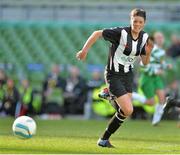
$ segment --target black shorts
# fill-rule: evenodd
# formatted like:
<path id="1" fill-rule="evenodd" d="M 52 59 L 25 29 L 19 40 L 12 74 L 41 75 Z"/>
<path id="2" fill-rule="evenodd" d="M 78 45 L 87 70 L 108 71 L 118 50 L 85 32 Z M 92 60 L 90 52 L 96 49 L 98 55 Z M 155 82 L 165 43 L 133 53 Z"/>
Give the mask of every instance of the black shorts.
<path id="1" fill-rule="evenodd" d="M 117 72 L 111 71 L 105 71 L 105 80 L 108 85 L 110 93 L 118 98 L 119 97 L 123 95 L 128 93 L 132 93 L 133 81 L 133 72 L 131 71 L 127 72 L 129 73 L 124 73 L 124 71 Z"/>

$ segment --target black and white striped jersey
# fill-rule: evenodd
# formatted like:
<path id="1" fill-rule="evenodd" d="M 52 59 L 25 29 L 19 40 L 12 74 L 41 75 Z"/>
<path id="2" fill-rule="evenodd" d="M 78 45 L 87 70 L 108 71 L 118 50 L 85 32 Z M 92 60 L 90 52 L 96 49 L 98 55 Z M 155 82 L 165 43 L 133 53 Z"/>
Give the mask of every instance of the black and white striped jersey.
<path id="1" fill-rule="evenodd" d="M 119 72 L 123 65 L 124 72 L 129 72 L 130 68 L 133 68 L 133 65 L 137 58 L 138 57 L 141 55 L 145 55 L 145 45 L 148 39 L 148 34 L 143 31 L 141 31 L 137 39 L 135 41 L 133 38 L 131 34 L 131 27 L 116 27 L 118 28 L 104 29 L 102 34 L 105 40 L 110 41 L 112 44 L 110 48 L 109 56 L 108 61 L 107 69 L 110 70 L 117 72 Z"/>

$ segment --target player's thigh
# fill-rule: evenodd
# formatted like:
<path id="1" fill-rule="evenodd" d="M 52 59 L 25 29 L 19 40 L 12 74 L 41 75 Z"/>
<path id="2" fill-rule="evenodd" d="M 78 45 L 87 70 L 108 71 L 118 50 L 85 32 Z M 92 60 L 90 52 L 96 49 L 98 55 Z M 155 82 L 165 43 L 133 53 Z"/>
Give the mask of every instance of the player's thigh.
<path id="1" fill-rule="evenodd" d="M 128 95 L 132 100 L 132 93 L 128 93 Z"/>
<path id="2" fill-rule="evenodd" d="M 154 78 L 154 83 L 156 91 L 157 90 L 161 90 L 165 88 L 163 79 L 161 78 L 163 77 L 157 76 Z"/>
<path id="3" fill-rule="evenodd" d="M 156 93 L 155 90 L 155 85 L 153 79 L 149 80 L 151 79 L 147 80 L 146 83 L 145 81 L 141 87 L 142 90 L 147 99 L 150 99 L 154 97 Z"/>

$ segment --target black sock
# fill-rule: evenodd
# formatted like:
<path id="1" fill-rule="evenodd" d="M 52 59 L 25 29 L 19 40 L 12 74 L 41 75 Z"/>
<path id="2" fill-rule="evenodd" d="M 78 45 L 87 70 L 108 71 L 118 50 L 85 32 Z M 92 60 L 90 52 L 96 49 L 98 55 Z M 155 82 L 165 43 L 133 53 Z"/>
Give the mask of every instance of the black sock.
<path id="1" fill-rule="evenodd" d="M 106 129 L 104 133 L 105 134 L 103 134 L 101 139 L 106 140 L 108 140 L 111 135 L 119 128 L 124 121 L 126 117 L 121 113 L 116 112 L 115 114 L 110 121 L 107 128 Z"/>

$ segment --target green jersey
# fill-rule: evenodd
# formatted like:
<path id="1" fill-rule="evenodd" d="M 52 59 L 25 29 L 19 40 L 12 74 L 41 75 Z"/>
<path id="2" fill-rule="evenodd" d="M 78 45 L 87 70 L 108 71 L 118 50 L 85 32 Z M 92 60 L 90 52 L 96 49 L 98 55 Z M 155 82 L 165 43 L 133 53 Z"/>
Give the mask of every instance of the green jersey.
<path id="1" fill-rule="evenodd" d="M 159 70 L 163 69 L 167 66 L 164 60 L 165 58 L 165 50 L 164 50 L 161 48 L 157 47 L 157 45 L 154 45 L 154 47 L 152 51 L 150 59 L 150 63 L 148 65 L 144 66 L 143 67 L 143 71 L 146 73 L 148 73 L 148 75 L 156 75 L 159 71 Z"/>
<path id="2" fill-rule="evenodd" d="M 164 89 L 164 83 L 162 78 L 161 75 L 158 75 L 158 72 L 163 69 L 164 70 L 167 66 L 165 62 L 165 50 L 164 50 L 160 48 L 155 45 L 151 53 L 150 62 L 148 65 L 144 66 L 143 67 L 142 69 L 145 74 L 141 74 L 140 82 L 140 86 L 145 96 L 149 99 L 155 96 L 156 92 L 156 90 L 159 90 Z"/>

